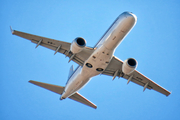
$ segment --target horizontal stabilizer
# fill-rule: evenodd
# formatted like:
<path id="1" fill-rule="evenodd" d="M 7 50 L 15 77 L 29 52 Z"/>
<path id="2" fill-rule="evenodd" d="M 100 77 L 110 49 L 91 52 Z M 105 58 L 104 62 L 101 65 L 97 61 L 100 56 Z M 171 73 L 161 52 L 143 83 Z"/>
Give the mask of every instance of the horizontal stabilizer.
<path id="1" fill-rule="evenodd" d="M 64 87 L 59 86 L 45 83 L 35 81 L 31 80 L 29 82 L 33 84 L 44 88 L 51 91 L 56 93 L 62 95 L 63 91 L 64 91 Z"/>
<path id="2" fill-rule="evenodd" d="M 63 91 L 64 91 L 64 87 L 59 86 L 45 83 L 35 81 L 31 80 L 29 82 L 33 84 L 44 88 L 51 91 L 56 93 L 62 95 Z M 84 97 L 78 93 L 76 93 L 71 96 L 69 98 L 76 101 L 91 107 L 96 109 L 97 107 L 97 106 L 88 100 Z"/>
<path id="3" fill-rule="evenodd" d="M 76 93 L 71 96 L 69 98 L 76 101 L 91 107 L 95 109 L 97 108 L 97 106 L 87 99 L 78 93 Z"/>

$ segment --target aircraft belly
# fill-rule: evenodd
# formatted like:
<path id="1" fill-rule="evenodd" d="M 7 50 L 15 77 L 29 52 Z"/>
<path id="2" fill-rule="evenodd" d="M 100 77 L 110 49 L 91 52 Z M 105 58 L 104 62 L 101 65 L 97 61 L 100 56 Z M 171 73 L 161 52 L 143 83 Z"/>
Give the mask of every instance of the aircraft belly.
<path id="1" fill-rule="evenodd" d="M 72 95 L 79 91 L 90 79 L 89 74 L 91 72 L 82 72 L 84 71 L 83 68 L 84 67 L 79 67 L 78 69 L 70 79 L 68 83 L 65 88 L 65 90 L 62 96 L 64 98 L 70 97 Z"/>
<path id="2" fill-rule="evenodd" d="M 102 45 L 98 47 L 93 53 L 85 62 L 84 67 L 83 65 L 84 73 L 88 73 L 87 72 L 89 73 L 89 77 L 92 77 L 100 74 L 104 71 L 102 70 L 105 70 L 112 58 L 114 51 L 115 50 L 110 50 L 105 47 L 105 46 Z M 87 64 L 90 64 L 91 66 L 90 68 Z"/>
<path id="3" fill-rule="evenodd" d="M 71 77 L 67 85 L 66 84 L 65 93 L 61 96 L 64 98 L 69 97 L 78 91 L 89 82 L 90 78 L 94 76 L 98 75 L 105 70 L 109 63 L 112 57 L 114 52 L 113 50 L 109 50 L 104 46 L 100 46 L 100 47 L 96 49 L 94 53 L 87 59 L 85 63 L 88 63 L 92 65 L 92 66 L 90 69 L 86 64 L 82 67 L 79 67 L 75 74 Z M 98 71 L 98 69 L 102 69 L 102 71 Z"/>

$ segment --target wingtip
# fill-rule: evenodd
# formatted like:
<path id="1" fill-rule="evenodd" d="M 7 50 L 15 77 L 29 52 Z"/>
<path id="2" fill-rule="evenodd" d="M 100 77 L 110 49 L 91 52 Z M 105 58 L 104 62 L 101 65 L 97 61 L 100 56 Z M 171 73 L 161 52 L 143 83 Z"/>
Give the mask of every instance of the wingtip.
<path id="1" fill-rule="evenodd" d="M 172 94 L 172 90 L 167 96 L 167 97 Z"/>
<path id="2" fill-rule="evenodd" d="M 12 33 L 13 35 L 14 31 L 10 25 L 11 34 Z"/>
<path id="3" fill-rule="evenodd" d="M 30 83 L 31 83 L 35 82 L 32 80 L 27 81 Z"/>

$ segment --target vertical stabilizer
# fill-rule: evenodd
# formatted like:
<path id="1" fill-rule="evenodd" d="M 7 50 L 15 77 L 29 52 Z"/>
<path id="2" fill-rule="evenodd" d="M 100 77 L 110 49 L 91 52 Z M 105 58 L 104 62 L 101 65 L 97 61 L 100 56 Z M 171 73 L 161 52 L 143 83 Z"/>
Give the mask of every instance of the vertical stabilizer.
<path id="1" fill-rule="evenodd" d="M 70 78 L 71 74 L 72 75 L 74 71 L 74 66 L 73 65 L 70 67 L 69 74 L 68 78 Z"/>

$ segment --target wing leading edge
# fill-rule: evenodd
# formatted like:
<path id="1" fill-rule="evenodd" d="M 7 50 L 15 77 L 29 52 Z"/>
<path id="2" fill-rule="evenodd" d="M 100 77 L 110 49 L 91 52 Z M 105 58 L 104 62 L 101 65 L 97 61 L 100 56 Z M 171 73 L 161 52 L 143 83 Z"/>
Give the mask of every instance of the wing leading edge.
<path id="1" fill-rule="evenodd" d="M 144 90 L 143 91 L 147 88 L 151 90 L 152 89 L 163 94 L 167 96 L 169 96 L 171 93 L 159 85 L 157 84 L 153 81 L 148 78 L 136 70 L 132 73 L 129 75 L 127 75 L 123 74 L 122 69 L 122 67 L 123 61 L 122 61 L 116 57 L 114 55 L 111 61 L 106 69 L 102 74 L 109 75 L 109 76 L 113 76 L 113 78 L 117 77 L 115 76 L 122 77 L 128 80 L 127 84 L 128 83 L 131 81 L 139 85 L 144 87 Z"/>
<path id="2" fill-rule="evenodd" d="M 35 35 L 34 35 L 27 33 L 22 32 L 15 30 L 13 30 L 11 29 L 12 34 L 27 39 L 36 44 L 36 48 L 40 45 L 44 47 L 48 48 L 55 51 L 54 55 L 55 54 L 58 52 L 64 54 L 64 55 L 69 57 L 71 59 L 68 61 L 72 61 L 71 60 L 75 62 L 81 66 L 83 66 L 85 60 L 87 60 L 92 53 L 93 53 L 94 49 L 89 47 L 85 47 L 81 52 L 74 55 L 70 50 L 71 43 L 61 41 L 48 38 Z"/>
<path id="3" fill-rule="evenodd" d="M 33 84 L 41 87 L 56 93 L 62 95 L 63 91 L 64 91 L 64 87 L 59 86 L 45 83 L 35 81 L 31 80 L 29 82 Z M 75 93 L 75 94 L 69 97 L 71 99 L 86 105 L 91 107 L 95 109 L 97 108 L 97 106 L 84 97 L 78 93 Z"/>

